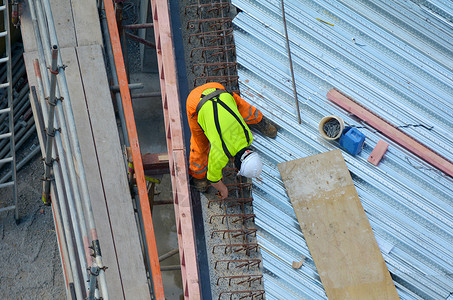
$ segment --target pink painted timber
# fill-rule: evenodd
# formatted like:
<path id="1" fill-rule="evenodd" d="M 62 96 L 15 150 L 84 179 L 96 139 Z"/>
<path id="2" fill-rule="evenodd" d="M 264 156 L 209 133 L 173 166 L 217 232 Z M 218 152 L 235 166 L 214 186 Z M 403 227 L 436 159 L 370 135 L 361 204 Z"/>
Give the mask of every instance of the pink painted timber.
<path id="1" fill-rule="evenodd" d="M 182 130 L 182 124 L 176 73 L 176 68 L 168 5 L 167 1 L 155 0 L 151 0 L 151 6 L 152 10 L 161 89 L 162 96 L 170 171 L 172 182 L 172 186 L 179 247 L 179 251 L 184 295 L 185 299 L 200 299 L 200 291 L 193 226 L 187 165 Z"/>
<path id="2" fill-rule="evenodd" d="M 347 111 L 355 115 L 367 123 L 374 128 L 378 130 L 392 140 L 438 169 L 452 177 L 453 177 L 453 163 L 424 145 L 381 118 L 365 108 L 350 98 L 346 95 L 335 89 L 333 89 L 328 92 L 327 97 L 329 100 L 335 103 Z"/>
<path id="3" fill-rule="evenodd" d="M 384 155 L 388 148 L 389 144 L 383 141 L 384 140 L 379 140 L 377 144 L 368 158 L 368 161 L 376 166 L 377 166 Z"/>

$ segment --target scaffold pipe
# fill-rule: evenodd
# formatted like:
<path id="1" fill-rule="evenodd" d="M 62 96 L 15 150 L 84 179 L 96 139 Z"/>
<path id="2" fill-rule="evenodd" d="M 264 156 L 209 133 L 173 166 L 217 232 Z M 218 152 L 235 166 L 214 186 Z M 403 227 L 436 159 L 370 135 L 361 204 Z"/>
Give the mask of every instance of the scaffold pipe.
<path id="1" fill-rule="evenodd" d="M 69 143 L 68 132 L 65 124 L 64 113 L 62 107 L 61 102 L 57 102 L 57 114 L 60 119 L 59 125 L 61 133 L 57 132 L 56 140 L 63 139 L 63 144 L 66 145 L 66 152 L 63 147 L 59 147 L 60 143 L 57 143 L 57 150 L 61 157 L 66 155 L 69 174 L 65 181 L 65 186 L 68 193 L 72 190 L 73 194 L 69 194 L 74 196 L 68 199 L 69 202 L 72 198 L 76 208 L 71 215 L 73 222 L 75 237 L 78 248 L 78 252 L 81 263 L 80 267 L 83 275 L 86 289 L 88 288 L 87 281 L 87 266 L 91 266 L 91 261 L 89 245 L 89 241 L 83 208 L 78 185 L 73 159 L 72 151 Z M 50 51 L 44 52 L 44 46 L 50 50 L 50 43 L 40 2 L 38 1 L 35 6 L 33 0 L 28 0 L 39 58 L 39 67 L 34 70 L 42 72 L 47 75 L 46 60 L 50 61 Z M 38 81 L 38 90 L 40 98 L 44 100 L 44 90 L 50 91 L 50 81 L 48 76 L 44 76 L 42 81 Z M 44 103 L 41 100 L 41 111 L 43 118 L 45 124 L 48 118 L 48 112 Z M 57 89 L 55 94 L 59 97 L 59 90 Z M 72 237 L 65 237 L 67 239 Z"/>
<path id="2" fill-rule="evenodd" d="M 108 300 L 109 297 L 105 275 L 105 270 L 102 259 L 100 243 L 97 234 L 93 211 L 91 204 L 85 169 L 83 164 L 79 142 L 77 136 L 76 126 L 72 109 L 70 97 L 67 84 L 66 76 L 63 68 L 59 68 L 58 82 L 60 91 L 64 98 L 63 105 L 66 120 L 69 130 L 69 134 L 78 171 L 82 193 L 82 199 L 87 216 L 92 242 L 92 246 L 96 263 L 100 270 L 98 278 L 101 288 L 102 296 L 104 300 Z M 49 0 L 43 0 L 49 32 L 50 39 L 53 45 L 58 46 L 58 40 Z M 58 57 L 58 64 L 62 66 L 63 64 L 60 54 Z M 69 150 L 71 147 L 67 147 Z"/>
<path id="3" fill-rule="evenodd" d="M 58 71 L 57 62 L 58 52 L 58 48 L 55 44 L 52 47 L 52 60 L 50 70 L 51 75 L 50 94 L 48 100 L 48 116 L 46 132 L 47 140 L 46 138 L 46 143 L 45 168 L 45 172 L 43 186 L 44 184 L 42 199 L 44 203 L 50 205 L 50 197 L 51 169 L 53 164 L 52 161 L 52 148 L 54 136 L 55 135 L 54 120 L 55 108 L 57 100 L 55 96 L 56 84 Z M 39 60 L 35 59 L 33 64 L 38 65 L 38 61 Z"/>
<path id="4" fill-rule="evenodd" d="M 64 151 L 60 131 L 55 131 L 55 138 L 54 151 L 55 155 L 59 153 L 61 167 L 64 171 L 61 176 L 55 176 L 55 181 L 62 179 L 66 193 L 66 197 L 70 212 L 71 219 L 73 226 L 74 237 L 76 242 L 76 247 L 78 252 L 79 260 L 82 271 L 84 282 L 87 282 L 86 261 L 83 242 L 80 231 L 80 228 L 84 228 L 84 224 L 79 224 L 76 214 L 76 210 L 74 207 L 74 199 L 67 170 L 67 161 L 65 155 L 61 155 Z M 37 82 L 38 91 L 40 99 L 45 99 L 44 88 L 43 90 L 42 78 L 37 60 L 34 61 L 34 66 Z M 46 107 L 45 101 L 39 101 L 41 107 L 41 111 L 45 111 Z M 43 113 L 46 117 L 43 118 L 45 123 L 47 121 L 48 115 Z M 62 123 L 54 119 L 55 124 Z M 72 236 L 66 236 L 66 239 L 72 239 Z M 48 80 L 48 76 L 44 77 Z M 66 232 L 65 228 L 63 232 Z"/>

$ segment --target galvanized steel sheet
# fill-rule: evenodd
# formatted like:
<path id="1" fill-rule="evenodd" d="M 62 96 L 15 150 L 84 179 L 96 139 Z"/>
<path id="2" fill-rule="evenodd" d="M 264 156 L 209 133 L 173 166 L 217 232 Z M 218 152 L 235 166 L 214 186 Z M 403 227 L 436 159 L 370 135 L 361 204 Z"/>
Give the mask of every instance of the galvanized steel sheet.
<path id="1" fill-rule="evenodd" d="M 366 136 L 365 146 L 359 155 L 353 156 L 343 150 L 343 155 L 350 170 L 358 193 L 401 299 L 447 299 L 453 292 L 453 180 L 329 101 L 325 96 L 331 88 L 336 88 L 352 97 L 361 104 L 451 161 L 453 156 L 453 2 L 434 0 L 391 1 L 285 0 L 286 16 L 302 122 L 298 125 L 281 12 L 281 0 L 232 0 L 233 4 L 241 10 L 234 21 L 241 94 L 243 98 L 260 108 L 264 114 L 281 127 L 276 140 L 254 133 L 254 144 L 264 158 L 265 164 L 261 181 L 254 181 L 254 207 L 259 232 L 258 237 L 264 262 L 266 299 L 325 299 L 326 295 L 276 166 L 280 162 L 291 160 L 339 148 L 339 143 L 326 141 L 319 135 L 318 124 L 322 117 L 333 114 L 342 117 L 347 125 L 358 127 Z M 377 168 L 366 160 L 380 138 L 391 145 Z M 305 257 L 305 261 L 301 269 L 292 269 L 292 262 Z"/>

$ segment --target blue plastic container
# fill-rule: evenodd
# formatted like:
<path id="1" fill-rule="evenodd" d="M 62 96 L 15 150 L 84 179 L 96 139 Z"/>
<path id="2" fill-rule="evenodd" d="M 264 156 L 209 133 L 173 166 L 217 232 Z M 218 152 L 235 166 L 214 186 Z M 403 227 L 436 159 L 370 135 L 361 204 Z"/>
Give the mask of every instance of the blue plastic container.
<path id="1" fill-rule="evenodd" d="M 359 154 L 361 152 L 365 139 L 366 138 L 364 134 L 357 129 L 352 127 L 346 127 L 343 131 L 343 132 L 340 138 L 340 145 L 349 153 L 353 155 Z"/>

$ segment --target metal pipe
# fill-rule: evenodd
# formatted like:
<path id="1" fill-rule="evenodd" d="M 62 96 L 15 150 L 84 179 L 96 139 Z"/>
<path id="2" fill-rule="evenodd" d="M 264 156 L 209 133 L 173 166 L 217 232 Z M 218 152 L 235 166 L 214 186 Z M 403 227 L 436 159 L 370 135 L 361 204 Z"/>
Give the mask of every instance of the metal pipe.
<path id="1" fill-rule="evenodd" d="M 18 163 L 16 167 L 17 171 L 18 171 L 33 158 L 40 153 L 40 148 L 41 147 L 37 146 Z M 11 176 L 11 171 L 8 172 L 8 173 L 3 176 L 0 180 L 0 183 L 3 183 L 7 181 Z"/>
<path id="2" fill-rule="evenodd" d="M 63 149 L 57 149 L 60 154 L 64 153 L 67 158 L 71 185 L 73 190 L 77 211 L 77 215 L 79 220 L 78 224 L 79 224 L 83 240 L 84 253 L 79 253 L 79 257 L 85 258 L 87 260 L 81 266 L 82 270 L 86 270 L 87 266 L 91 266 L 91 259 L 90 254 L 88 233 L 85 221 L 84 211 L 82 207 L 82 202 L 77 181 L 77 177 L 74 165 L 72 152 L 69 141 L 68 134 L 61 102 L 57 102 L 57 113 L 62 121 L 59 123 L 63 139 L 63 144 L 68 146 L 65 152 Z M 44 22 L 45 18 L 42 10 L 41 3 L 37 0 L 36 12 L 34 8 L 33 0 L 28 0 L 32 19 L 34 25 L 36 42 L 38 50 L 41 72 L 47 73 L 46 60 L 50 62 L 51 58 L 50 53 L 50 43 L 47 28 Z M 50 90 L 50 82 L 47 76 L 45 76 L 43 81 L 45 90 Z M 40 103 L 44 106 L 42 110 L 43 117 L 46 123 L 48 117 L 48 113 L 44 103 Z M 38 91 L 42 91 L 42 99 L 44 96 L 43 84 L 38 85 Z M 87 273 L 83 271 L 85 282 L 87 282 Z M 48 50 L 49 49 L 48 53 L 44 51 L 44 44 Z M 59 90 L 56 90 L 57 97 L 59 97 Z"/>
<path id="3" fill-rule="evenodd" d="M 142 83 L 132 83 L 128 85 L 130 90 L 135 89 L 142 89 L 144 88 L 144 84 Z M 117 84 L 110 86 L 110 90 L 113 92 L 119 92 L 120 90 L 120 88 L 118 84 Z"/>
<path id="4" fill-rule="evenodd" d="M 17 122 L 17 121 L 20 117 L 24 109 L 23 110 L 24 105 L 26 108 L 27 96 L 26 94 L 24 97 L 19 100 L 16 98 L 13 102 L 14 107 L 19 109 L 15 113 L 14 120 L 16 124 Z M 2 113 L 4 114 L 0 115 L 0 124 L 2 124 L 0 131 L 4 130 L 5 128 L 8 129 L 9 129 L 8 125 L 3 121 L 6 119 L 7 115 L 6 113 Z M 0 146 L 0 148 L 2 147 L 4 146 Z"/>
<path id="5" fill-rule="evenodd" d="M 24 76 L 26 72 L 25 65 L 26 64 L 21 64 L 19 68 L 19 70 L 15 71 L 14 76 L 12 80 L 12 87 L 14 87 L 19 79 Z"/>
<path id="6" fill-rule="evenodd" d="M 42 200 L 43 200 L 44 204 L 50 204 L 50 183 L 51 179 L 50 176 L 52 164 L 52 150 L 53 138 L 55 134 L 54 124 L 54 120 L 55 108 L 57 100 L 55 96 L 56 85 L 58 70 L 57 64 L 58 52 L 58 48 L 55 44 L 52 47 L 52 61 L 50 70 L 51 76 L 51 80 L 50 95 L 48 99 L 49 109 L 47 126 L 46 133 L 47 137 L 45 151 L 46 151 L 45 160 L 45 172 L 44 176 Z M 39 69 L 39 64 L 37 59 L 34 60 L 35 69 Z"/>
<path id="7" fill-rule="evenodd" d="M 289 60 L 291 75 L 292 79 L 293 91 L 293 95 L 294 95 L 299 124 L 301 124 L 301 119 L 299 105 L 298 97 L 296 87 L 294 72 L 293 68 L 292 59 L 290 48 L 290 46 L 287 29 L 286 16 L 284 8 L 284 0 L 281 0 L 281 4 L 283 20 L 284 26 L 286 43 L 287 47 L 287 51 Z"/>
<path id="8" fill-rule="evenodd" d="M 140 93 L 131 95 L 132 98 L 140 98 L 157 97 L 161 97 L 161 92 L 150 92 L 146 93 Z"/>
<path id="9" fill-rule="evenodd" d="M 82 198 L 88 218 L 88 220 L 93 246 L 95 258 L 97 266 L 101 269 L 99 276 L 102 295 L 105 300 L 109 299 L 105 274 L 101 251 L 100 243 L 97 234 L 92 206 L 91 205 L 85 170 L 83 164 L 79 142 L 77 138 L 77 134 L 74 117 L 71 106 L 71 102 L 64 70 L 60 68 L 58 77 L 59 87 L 64 97 L 63 105 L 67 122 L 70 132 L 71 144 L 74 149 L 75 158 L 78 168 L 83 197 Z M 49 0 L 43 0 L 43 2 L 47 18 L 48 26 L 52 45 L 58 45 L 58 40 Z M 58 57 L 58 64 L 63 65 L 61 58 L 61 54 Z"/>
<path id="10" fill-rule="evenodd" d="M 161 266 L 161 271 L 172 271 L 179 270 L 181 269 L 181 265 L 171 265 L 169 266 Z"/>
<path id="11" fill-rule="evenodd" d="M 18 100 L 18 104 L 14 106 L 16 107 L 15 114 L 15 119 L 14 117 L 15 122 L 17 122 L 31 106 L 30 105 L 28 97 L 28 96 L 27 92 L 23 97 Z M 28 87 L 28 85 L 26 86 Z M 28 88 L 27 89 L 28 92 Z"/>
<path id="12" fill-rule="evenodd" d="M 116 93 L 115 96 L 121 126 L 122 138 L 123 138 L 122 143 L 126 145 L 126 147 L 130 147 L 126 123 L 125 119 L 121 96 L 119 93 Z M 110 67 L 110 70 L 114 85 L 119 85 L 117 73 L 115 66 L 115 62 L 114 60 L 112 46 L 110 42 L 106 42 L 105 45 L 107 55 Z M 106 41 L 109 41 L 110 40 L 110 36 L 104 10 L 102 10 L 101 22 L 102 26 L 103 35 Z M 103 1 L 101 5 L 103 8 Z"/>
<path id="13" fill-rule="evenodd" d="M 153 43 L 137 36 L 133 34 L 126 32 L 125 31 L 125 36 L 130 39 L 138 42 L 147 46 L 151 48 L 156 48 L 156 45 Z"/>
<path id="14" fill-rule="evenodd" d="M 179 253 L 179 248 L 174 248 L 176 249 L 171 250 L 168 252 L 164 254 L 159 257 L 159 261 L 162 261 L 174 255 Z"/>
<path id="15" fill-rule="evenodd" d="M 72 192 L 73 190 L 70 185 L 74 183 L 73 177 L 69 178 L 70 174 L 66 171 L 62 173 L 63 177 L 63 181 L 65 184 L 65 189 L 67 193 L 67 200 L 71 213 L 71 217 L 75 239 L 84 281 L 86 289 L 87 287 L 87 277 L 86 266 L 90 256 L 88 255 L 84 246 L 84 240 L 82 236 L 87 238 L 86 233 L 84 236 L 82 232 L 86 232 L 86 227 L 84 219 L 78 220 L 76 216 L 80 214 L 74 208 L 74 199 Z M 53 151 L 60 154 L 59 158 L 62 166 L 73 165 L 70 156 L 67 160 L 65 154 L 60 131 L 55 131 L 56 149 Z M 38 74 L 37 79 L 37 85 L 40 99 L 45 99 L 42 77 L 40 71 L 39 66 L 35 65 L 35 73 Z M 46 103 L 44 101 L 40 101 L 41 110 L 43 115 L 44 123 L 48 122 L 48 115 Z M 64 124 L 64 119 L 58 122 L 55 115 L 55 124 Z M 49 80 L 48 76 L 45 76 L 45 81 L 48 86 L 49 84 Z M 81 206 L 80 201 L 75 202 Z M 66 130 L 60 130 L 63 132 Z"/>
<path id="16" fill-rule="evenodd" d="M 91 265 L 91 261 L 88 236 L 86 224 L 80 196 L 74 164 L 72 160 L 72 153 L 68 137 L 68 132 L 64 120 L 64 114 L 60 102 L 57 105 L 57 114 L 61 116 L 60 128 L 61 134 L 57 131 L 56 136 L 57 146 L 57 150 L 60 155 L 60 160 L 65 154 L 68 162 L 70 180 L 65 178 L 66 186 L 69 196 L 72 187 L 74 198 L 70 197 L 68 200 L 76 203 L 77 210 L 71 210 L 75 213 L 71 214 L 77 246 L 85 287 L 88 288 L 87 283 L 87 266 Z M 46 54 L 50 62 L 50 48 L 48 53 L 44 52 L 44 44 L 49 48 L 50 44 L 46 27 L 44 23 L 44 17 L 39 0 L 35 8 L 33 0 L 28 0 L 35 36 L 39 57 L 40 65 L 38 69 L 42 70 L 45 75 L 47 71 L 46 64 Z M 44 87 L 48 92 L 50 88 L 50 81 L 47 75 L 43 81 L 38 81 L 38 89 L 41 99 L 45 99 L 44 92 Z M 41 111 L 45 124 L 48 117 L 47 109 L 45 103 L 41 101 Z M 63 135 L 64 143 L 68 148 L 66 152 L 61 145 L 61 135 Z M 59 97 L 59 91 L 56 90 L 57 97 Z M 63 175 L 68 176 L 67 171 Z M 78 223 L 76 217 L 78 217 Z"/>
<path id="17" fill-rule="evenodd" d="M 9 58 L 7 62 L 7 81 L 10 83 L 7 89 L 8 97 L 8 107 L 10 108 L 9 119 L 9 131 L 11 132 L 10 143 L 10 150 L 12 158 L 11 166 L 12 172 L 12 181 L 14 182 L 13 189 L 13 197 L 15 209 L 15 219 L 17 223 L 19 219 L 17 197 L 16 157 L 15 150 L 14 123 L 14 116 L 13 89 L 12 67 L 11 50 L 11 35 L 7 33 L 5 43 L 6 56 Z M 4 28 L 8 33 L 10 32 L 9 13 L 8 7 L 5 11 L 4 20 Z"/>
<path id="18" fill-rule="evenodd" d="M 125 29 L 129 29 L 131 30 L 140 29 L 153 28 L 154 26 L 154 24 L 152 23 L 146 23 L 142 24 L 137 24 L 123 25 L 124 30 Z"/>
<path id="19" fill-rule="evenodd" d="M 99 267 L 95 266 L 92 266 L 90 270 L 90 281 L 89 294 L 88 298 L 89 300 L 93 300 L 97 298 L 95 298 L 96 284 L 96 278 L 99 274 L 100 270 Z"/>
<path id="20" fill-rule="evenodd" d="M 61 230 L 62 224 L 60 210 L 58 204 L 56 200 L 52 206 L 52 213 L 55 226 L 55 230 L 60 256 L 60 260 L 64 278 L 66 290 L 66 294 L 67 298 L 71 297 L 72 299 L 76 299 L 75 291 L 74 286 L 72 272 L 66 262 L 69 256 L 67 248 L 66 238 L 63 231 Z M 45 128 L 43 116 L 36 89 L 36 86 L 31 86 L 31 97 L 30 101 L 35 109 L 36 115 L 35 115 L 39 130 L 42 137 L 45 137 L 43 129 Z M 55 185 L 53 185 L 52 193 L 55 195 Z M 55 181 L 62 180 L 58 177 L 55 177 Z M 38 146 L 38 152 L 41 153 L 41 147 Z"/>
<path id="21" fill-rule="evenodd" d="M 32 129 L 34 122 L 32 118 L 27 122 L 25 127 L 23 127 L 15 133 L 15 137 L 17 141 L 16 146 L 16 148 L 19 148 L 26 140 L 30 135 L 30 129 Z M 10 153 L 10 149 L 8 147 L 1 148 L 0 157 L 3 158 L 9 153 Z M 0 167 L 1 169 L 4 165 L 0 163 Z M 3 144 L 2 143 L 2 147 L 5 145 Z"/>
<path id="22" fill-rule="evenodd" d="M 77 299 L 84 299 L 81 287 L 81 284 L 77 268 L 75 249 L 71 236 L 70 225 L 67 210 L 63 198 L 64 198 L 65 190 L 59 180 L 55 182 L 58 195 L 57 197 L 59 202 L 60 209 L 62 221 L 68 247 L 69 260 L 70 266 L 72 270 L 75 290 Z M 53 169 L 56 177 L 61 177 L 61 174 L 65 172 L 63 171 L 60 174 L 60 170 L 57 161 L 53 161 Z M 63 168 L 61 161 L 60 164 Z"/>

